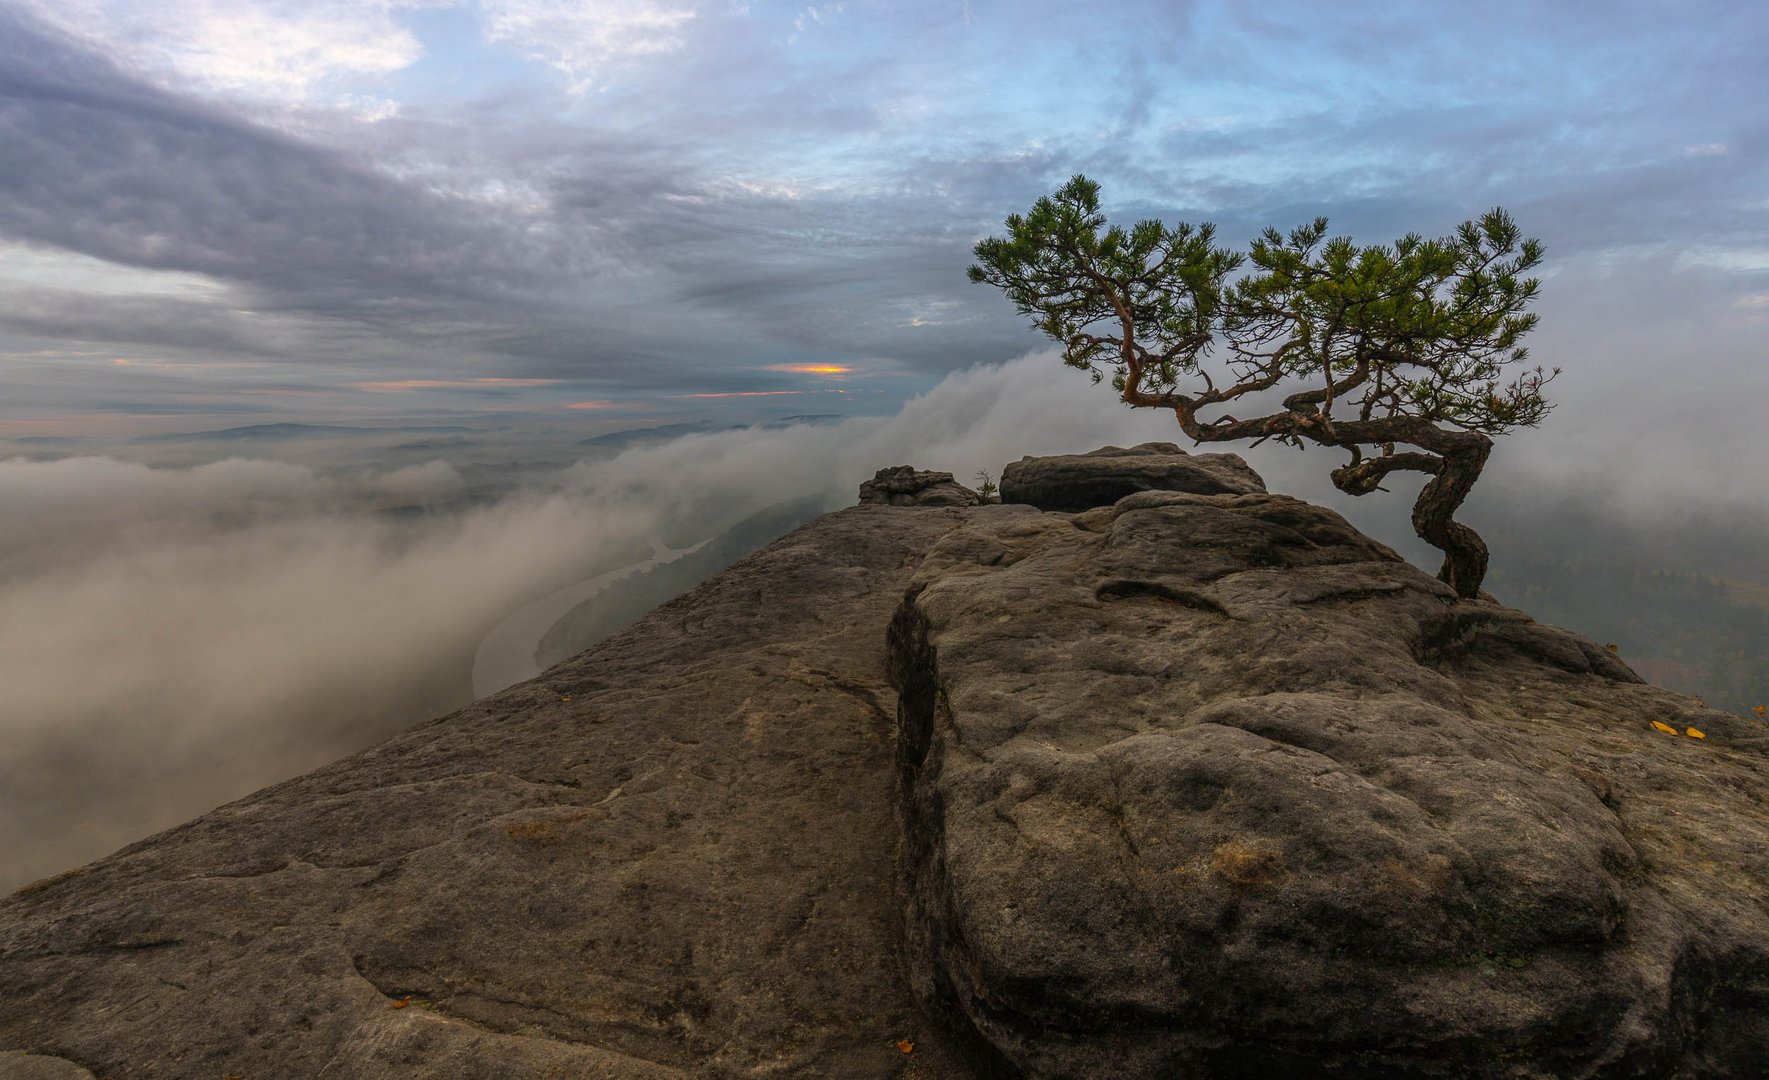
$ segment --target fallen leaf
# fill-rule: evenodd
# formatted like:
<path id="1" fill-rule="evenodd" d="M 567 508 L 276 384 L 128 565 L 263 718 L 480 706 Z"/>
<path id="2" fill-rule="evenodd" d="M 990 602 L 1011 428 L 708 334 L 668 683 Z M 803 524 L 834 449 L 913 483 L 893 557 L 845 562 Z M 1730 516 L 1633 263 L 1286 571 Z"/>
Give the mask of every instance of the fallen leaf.
<path id="1" fill-rule="evenodd" d="M 409 998 L 402 998 L 393 1001 L 391 1007 L 395 1009 L 402 1009 L 407 1007 L 411 1004 Z"/>
<path id="2" fill-rule="evenodd" d="M 1617 644 L 1609 643 L 1604 646 L 1607 651 L 1613 654 L 1619 653 L 1619 648 Z"/>
<path id="3" fill-rule="evenodd" d="M 899 1041 L 896 1045 L 899 1050 L 905 1054 L 909 1054 L 913 1052 L 914 1048 L 914 1044 L 911 1040 L 905 1039 Z"/>
<path id="4" fill-rule="evenodd" d="M 1685 734 L 1689 737 L 1699 739 L 1705 739 L 1705 733 L 1693 727 L 1687 727 Z"/>
<path id="5" fill-rule="evenodd" d="M 1654 729 L 1673 736 L 1678 734 L 1677 730 L 1673 727 L 1660 721 L 1652 721 L 1651 725 Z"/>

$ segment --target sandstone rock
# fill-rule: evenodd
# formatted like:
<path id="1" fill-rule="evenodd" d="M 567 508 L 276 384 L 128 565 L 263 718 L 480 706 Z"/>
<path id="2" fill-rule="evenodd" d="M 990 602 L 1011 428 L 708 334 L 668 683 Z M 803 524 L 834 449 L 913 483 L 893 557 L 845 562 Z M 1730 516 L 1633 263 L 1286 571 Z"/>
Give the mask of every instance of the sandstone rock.
<path id="1" fill-rule="evenodd" d="M 979 505 L 983 501 L 976 492 L 956 483 L 951 472 L 919 471 L 907 464 L 878 470 L 873 479 L 860 484 L 859 497 L 861 505 L 926 506 L 957 507 Z"/>
<path id="2" fill-rule="evenodd" d="M 862 506 L 818 519 L 539 678 L 0 901 L 0 1052 L 0 1076 L 205 1077 L 906 1077 L 1625 1077 L 1754 1075 L 1769 1043 L 1769 836 L 1765 730 L 1644 684 L 1603 648 L 1493 603 L 1463 602 L 1331 513 L 1279 496 L 1147 492 L 1074 516 L 1012 505 L 933 509 Z M 1705 741 L 1653 731 L 1653 721 L 1706 730 Z"/>
<path id="3" fill-rule="evenodd" d="M 941 1036 L 918 1015 L 904 979 L 892 890 L 894 847 L 891 692 L 882 675 L 882 631 L 919 558 L 939 535 L 964 520 L 958 511 L 859 507 L 826 517 L 745 560 L 570 663 L 344 761 L 248 797 L 86 867 L 0 899 L 0 1047 L 60 1056 L 104 1077 L 396 1078 L 937 1077 L 969 1075 L 945 1059 Z"/>
<path id="4" fill-rule="evenodd" d="M 1035 1077 L 1296 1076 L 1620 1077 L 1756 1075 L 1769 1054 L 1769 739 L 1760 727 L 1643 683 L 1603 648 L 1491 602 L 1464 601 L 1328 511 L 1279 496 L 1145 492 L 1100 515 L 973 518 L 931 550 L 890 630 L 892 676 L 901 688 L 898 747 L 904 840 L 901 868 L 912 976 L 925 1006 L 1003 1074 Z M 1652 722 L 1706 731 L 1705 740 L 1655 731 Z"/>
<path id="5" fill-rule="evenodd" d="M 49 1056 L 0 1051 L 0 1080 L 92 1080 L 92 1072 L 64 1059 Z"/>
<path id="6" fill-rule="evenodd" d="M 1024 458 L 1005 467 L 999 484 L 1002 502 L 1026 504 L 1046 510 L 1081 512 L 1095 507 L 1110 506 L 1123 497 L 1142 491 L 1163 490 L 1207 494 L 1245 494 L 1265 492 L 1264 481 L 1237 455 L 1230 453 L 1191 455 L 1171 442 L 1148 442 L 1129 448 L 1109 446 L 1083 454 Z"/>

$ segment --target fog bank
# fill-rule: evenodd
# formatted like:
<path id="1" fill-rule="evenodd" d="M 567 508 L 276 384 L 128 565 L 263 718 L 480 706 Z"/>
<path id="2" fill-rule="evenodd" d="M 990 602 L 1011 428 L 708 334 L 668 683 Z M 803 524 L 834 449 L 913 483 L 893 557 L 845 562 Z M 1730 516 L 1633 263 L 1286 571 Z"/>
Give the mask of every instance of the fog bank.
<path id="1" fill-rule="evenodd" d="M 188 468 L 159 468 L 102 457 L 0 461 L 0 890 L 70 867 L 276 780 L 298 773 L 471 700 L 470 663 L 486 632 L 515 609 L 591 575 L 647 557 L 654 540 L 684 548 L 779 500 L 824 493 L 831 508 L 850 502 L 858 482 L 883 465 L 907 462 L 969 473 L 1020 455 L 1168 434 L 1158 417 L 1129 416 L 1105 395 L 1078 394 L 1086 380 L 1054 377 L 1048 356 L 954 375 L 891 418 L 698 435 L 559 470 L 536 471 L 491 505 L 449 502 L 458 480 L 445 460 L 337 477 L 281 461 L 230 459 Z"/>
<path id="2" fill-rule="evenodd" d="M 688 548 L 760 509 L 788 499 L 821 496 L 830 510 L 851 503 L 858 483 L 887 464 L 952 470 L 963 483 L 1021 456 L 1181 438 L 1168 415 L 1127 409 L 1043 352 L 1007 364 L 956 373 L 891 417 L 697 434 L 568 467 L 532 468 L 498 496 L 459 497 L 460 476 L 446 459 L 334 475 L 287 462 L 234 459 L 185 468 L 158 468 L 100 457 L 0 461 L 0 890 L 69 867 L 269 783 L 326 762 L 470 700 L 472 657 L 491 628 L 524 605 L 666 546 Z M 1677 523 L 1698 512 L 1742 526 L 1736 535 L 1711 537 L 1702 560 L 1762 582 L 1761 513 L 1696 498 L 1661 496 L 1650 522 L 1638 512 L 1639 491 L 1606 494 L 1601 484 L 1579 483 L 1595 546 L 1624 543 L 1663 557 L 1679 549 Z M 1325 474 L 1338 459 L 1319 452 L 1225 446 L 1245 453 L 1273 487 L 1333 505 L 1386 542 L 1408 545 L 1408 491 L 1353 500 L 1332 491 Z M 1556 496 L 1537 485 L 1527 456 L 1500 456 L 1467 510 L 1477 527 L 1485 515 L 1513 530 L 1552 510 Z"/>

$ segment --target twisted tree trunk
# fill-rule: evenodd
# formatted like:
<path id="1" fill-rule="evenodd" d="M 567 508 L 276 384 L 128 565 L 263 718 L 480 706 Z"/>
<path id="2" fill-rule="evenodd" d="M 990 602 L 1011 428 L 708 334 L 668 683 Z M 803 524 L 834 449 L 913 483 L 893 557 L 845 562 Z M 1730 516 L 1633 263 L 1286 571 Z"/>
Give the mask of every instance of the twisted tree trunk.
<path id="1" fill-rule="evenodd" d="M 1438 576 L 1465 599 L 1476 598 L 1488 567 L 1488 549 L 1482 538 L 1471 528 L 1452 519 L 1480 473 L 1492 448 L 1491 440 L 1477 435 L 1479 442 L 1462 451 L 1446 453 L 1436 473 L 1420 492 L 1412 512 L 1412 521 L 1416 534 L 1446 554 Z"/>
<path id="2" fill-rule="evenodd" d="M 1355 461 L 1332 471 L 1334 486 L 1357 497 L 1375 491 L 1391 471 L 1413 471 L 1433 474 L 1416 499 L 1411 518 L 1417 535 L 1446 554 L 1438 576 L 1464 599 L 1477 598 L 1488 566 L 1488 549 L 1478 532 L 1452 519 L 1482 471 L 1492 449 L 1492 439 L 1476 431 L 1447 430 L 1416 416 L 1330 422 L 1301 394 L 1287 402 L 1298 407 L 1277 414 L 1247 420 L 1206 423 L 1198 421 L 1196 400 L 1179 395 L 1144 395 L 1132 384 L 1121 396 L 1132 405 L 1171 407 L 1185 433 L 1199 443 L 1248 439 L 1291 438 L 1354 450 Z M 1385 453 L 1366 459 L 1356 455 L 1363 446 L 1382 446 Z M 1419 451 L 1393 452 L 1396 443 L 1420 447 Z"/>

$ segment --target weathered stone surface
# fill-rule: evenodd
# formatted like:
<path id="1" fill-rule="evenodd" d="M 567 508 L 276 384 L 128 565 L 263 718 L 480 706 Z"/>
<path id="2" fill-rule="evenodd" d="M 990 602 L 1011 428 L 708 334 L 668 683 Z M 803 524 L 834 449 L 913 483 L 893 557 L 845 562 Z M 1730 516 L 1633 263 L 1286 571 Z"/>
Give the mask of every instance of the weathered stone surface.
<path id="1" fill-rule="evenodd" d="M 862 483 L 859 490 L 859 502 L 863 505 L 924 506 L 955 507 L 980 505 L 982 499 L 976 492 L 956 483 L 952 473 L 939 471 L 918 471 L 908 464 L 878 470 L 873 479 Z"/>
<path id="2" fill-rule="evenodd" d="M 57 1057 L 26 1054 L 19 1052 L 0 1052 L 0 1080 L 92 1080 L 92 1072 L 73 1063 Z"/>
<path id="3" fill-rule="evenodd" d="M 883 677 L 882 633 L 919 557 L 961 512 L 863 507 L 828 516 L 761 551 L 570 663 L 352 758 L 239 801 L 89 866 L 0 900 L 0 1048 L 55 1055 L 104 1077 L 575 1078 L 964 1076 L 914 1009 L 902 970 L 895 904 L 891 693 Z"/>
<path id="4" fill-rule="evenodd" d="M 1604 649 L 1492 603 L 1464 602 L 1329 512 L 1274 495 L 1202 496 L 1151 490 L 1074 516 L 1009 505 L 930 510 L 861 506 L 814 521 L 545 676 L 0 901 L 0 1052 L 0 1077 L 917 1077 L 1749 1077 L 1769 1054 L 1769 733 L 1642 683 Z M 1651 730 L 1652 721 L 1706 730 L 1705 741 Z"/>
<path id="5" fill-rule="evenodd" d="M 1209 496 L 1148 492 L 1086 515 L 975 516 L 931 550 L 891 628 L 891 662 L 900 697 L 904 915 L 918 995 L 1002 1072 L 1037 1077 L 1288 1076 L 1654 1077 L 1759 1075 L 1769 1052 L 1769 738 L 1763 728 L 1638 681 L 1622 663 L 1587 640 L 1492 603 L 1465 601 L 1328 512 L 1278 495 Z M 1704 740 L 1655 731 L 1652 722 L 1706 731 Z"/>
<path id="6" fill-rule="evenodd" d="M 1122 498 L 1141 491 L 1163 490 L 1207 494 L 1245 494 L 1265 492 L 1264 481 L 1237 454 L 1223 453 L 1193 455 L 1169 442 L 1150 442 L 1127 448 L 1108 446 L 1083 454 L 1024 458 L 1005 467 L 999 484 L 1002 503 L 1031 505 L 1045 510 L 1081 512 L 1096 507 L 1111 506 Z"/>

